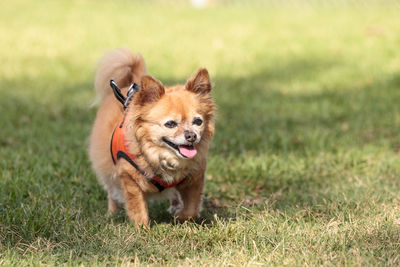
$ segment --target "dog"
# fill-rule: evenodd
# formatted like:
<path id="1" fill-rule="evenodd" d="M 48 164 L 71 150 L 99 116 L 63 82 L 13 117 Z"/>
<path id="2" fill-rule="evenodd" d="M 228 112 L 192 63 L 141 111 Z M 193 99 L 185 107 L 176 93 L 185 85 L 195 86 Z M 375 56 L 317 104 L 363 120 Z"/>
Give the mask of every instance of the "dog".
<path id="1" fill-rule="evenodd" d="M 207 69 L 201 69 L 183 85 L 166 87 L 159 81 L 147 74 L 145 62 L 141 54 L 134 54 L 126 49 L 120 49 L 111 52 L 100 60 L 95 79 L 95 87 L 97 94 L 97 100 L 100 104 L 90 137 L 89 156 L 93 169 L 108 195 L 108 209 L 110 214 L 116 214 L 120 204 L 124 204 L 127 216 L 138 227 L 149 227 L 149 219 L 147 201 L 156 198 L 168 198 L 170 202 L 169 212 L 180 221 L 197 218 L 201 209 L 209 145 L 214 133 L 214 115 L 216 107 L 211 95 L 212 86 Z M 136 93 L 129 95 L 129 102 L 122 106 L 120 97 L 131 93 L 133 84 L 138 89 Z M 109 81 L 114 80 L 114 85 L 122 88 L 120 92 L 114 95 Z"/>

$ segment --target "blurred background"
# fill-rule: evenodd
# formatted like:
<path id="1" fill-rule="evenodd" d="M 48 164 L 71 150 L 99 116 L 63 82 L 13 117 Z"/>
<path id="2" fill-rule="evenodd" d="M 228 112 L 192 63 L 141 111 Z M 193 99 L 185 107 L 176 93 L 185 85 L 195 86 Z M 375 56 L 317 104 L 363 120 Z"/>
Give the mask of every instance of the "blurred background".
<path id="1" fill-rule="evenodd" d="M 397 262 L 399 229 L 393 226 L 399 213 L 400 85 L 400 38 L 399 1 L 361 0 L 296 1 L 258 0 L 250 1 L 228 0 L 154 1 L 104 0 L 40 1 L 0 1 L 0 254 L 7 255 L 5 259 L 22 259 L 18 251 L 40 255 L 31 262 L 39 262 L 41 257 L 56 261 L 61 257 L 85 255 L 90 258 L 99 251 L 87 252 L 100 246 L 106 258 L 122 257 L 115 242 L 123 235 L 115 233 L 122 225 L 103 226 L 106 215 L 106 197 L 91 170 L 87 155 L 88 138 L 96 109 L 89 107 L 94 98 L 93 81 L 98 59 L 111 49 L 125 47 L 144 56 L 149 73 L 167 85 L 182 83 L 200 67 L 207 67 L 215 86 L 213 93 L 218 109 L 216 134 L 210 152 L 204 216 L 212 221 L 214 214 L 226 219 L 258 212 L 262 218 L 271 216 L 277 225 L 293 219 L 319 227 L 332 219 L 339 221 L 357 234 L 364 235 L 359 225 L 371 226 L 366 219 L 371 218 L 378 224 L 367 233 L 377 233 L 374 253 L 362 254 L 366 263 L 378 253 L 384 263 Z M 357 262 L 355 254 L 344 249 L 350 246 L 344 234 L 339 231 L 335 237 L 344 242 L 320 247 L 321 251 L 310 251 L 289 257 L 291 264 L 302 258 L 310 259 L 329 252 L 344 253 L 337 262 Z M 170 216 L 153 205 L 152 219 L 161 222 Z M 99 239 L 108 238 L 113 245 L 101 247 L 99 240 L 90 240 L 100 230 Z M 264 253 L 279 253 L 273 244 L 264 243 Z M 145 262 L 151 248 L 145 248 L 138 257 Z M 248 252 L 247 256 L 264 262 L 256 252 Z M 126 222 L 122 213 L 115 221 L 125 226 Z M 257 232 L 274 235 L 273 229 Z M 190 245 L 183 243 L 188 251 L 196 251 Z M 362 218 L 354 225 L 350 218 Z M 359 252 L 363 248 L 360 242 L 355 245 Z M 176 259 L 181 257 L 165 248 Z M 276 257 L 283 260 L 287 256 L 283 253 Z M 309 233 L 306 226 L 299 233 Z M 232 244 L 233 251 L 241 249 Z M 152 263 L 166 263 L 153 259 Z M 40 240 L 51 247 L 47 249 Z"/>

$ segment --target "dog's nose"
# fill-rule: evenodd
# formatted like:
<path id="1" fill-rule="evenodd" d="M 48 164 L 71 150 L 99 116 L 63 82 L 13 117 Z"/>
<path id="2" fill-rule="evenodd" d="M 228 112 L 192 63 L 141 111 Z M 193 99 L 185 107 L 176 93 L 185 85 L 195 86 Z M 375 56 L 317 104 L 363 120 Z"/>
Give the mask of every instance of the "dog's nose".
<path id="1" fill-rule="evenodd" d="M 189 131 L 185 131 L 184 134 L 186 140 L 190 142 L 194 142 L 195 141 L 197 137 L 196 133 Z"/>

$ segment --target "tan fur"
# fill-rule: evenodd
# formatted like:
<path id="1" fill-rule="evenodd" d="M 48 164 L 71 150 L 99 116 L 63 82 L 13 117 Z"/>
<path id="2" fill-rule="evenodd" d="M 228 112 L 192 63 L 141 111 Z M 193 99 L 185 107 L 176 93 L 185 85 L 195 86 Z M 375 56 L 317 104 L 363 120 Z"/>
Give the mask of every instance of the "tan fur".
<path id="1" fill-rule="evenodd" d="M 205 180 L 204 175 L 206 168 L 209 143 L 214 133 L 214 125 L 213 120 L 215 107 L 210 93 L 211 85 L 207 71 L 202 69 L 184 85 L 179 85 L 167 88 L 158 81 L 147 75 L 143 58 L 137 54 L 133 54 L 125 49 L 112 52 L 101 60 L 95 81 L 95 85 L 101 104 L 94 123 L 90 141 L 89 154 L 92 165 L 99 179 L 108 193 L 109 211 L 112 215 L 117 211 L 118 203 L 124 203 L 127 214 L 130 220 L 135 222 L 136 226 L 142 225 L 149 226 L 149 220 L 147 208 L 147 199 L 159 195 L 170 197 L 171 206 L 169 210 L 180 220 L 186 220 L 198 216 L 201 207 L 202 195 Z M 156 187 L 126 161 L 121 158 L 115 166 L 110 155 L 110 141 L 113 130 L 124 114 L 122 106 L 115 98 L 109 85 L 109 79 L 114 79 L 120 87 L 124 87 L 122 91 L 125 96 L 127 89 L 131 82 L 141 83 L 142 88 L 133 98 L 126 112 L 125 122 L 126 126 L 125 131 L 129 152 L 136 156 L 135 163 L 150 176 L 161 175 L 166 182 L 171 183 L 185 176 L 189 177 L 182 184 L 159 193 Z M 192 158 L 185 158 L 176 150 L 163 141 L 165 137 L 177 145 L 187 141 L 184 136 L 185 131 L 190 131 L 198 136 L 194 145 L 198 153 Z M 165 126 L 167 120 L 173 120 L 179 123 L 177 127 L 172 129 Z M 201 118 L 203 122 L 200 126 L 193 124 L 194 118 Z"/>

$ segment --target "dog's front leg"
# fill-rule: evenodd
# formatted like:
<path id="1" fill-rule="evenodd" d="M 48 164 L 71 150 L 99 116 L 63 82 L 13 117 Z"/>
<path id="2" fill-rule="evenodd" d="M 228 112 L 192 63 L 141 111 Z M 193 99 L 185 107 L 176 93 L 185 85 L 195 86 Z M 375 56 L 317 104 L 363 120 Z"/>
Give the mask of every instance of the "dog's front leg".
<path id="1" fill-rule="evenodd" d="M 177 187 L 177 189 L 181 195 L 183 202 L 184 206 L 181 212 L 177 216 L 178 220 L 182 221 L 198 217 L 201 208 L 203 191 L 204 185 L 204 174 L 192 178 L 188 181 Z"/>
<path id="2" fill-rule="evenodd" d="M 128 174 L 124 174 L 120 176 L 122 183 L 123 191 L 125 202 L 125 206 L 126 212 L 131 222 L 135 222 L 135 227 L 143 226 L 147 228 L 149 227 L 149 220 L 146 197 L 144 193 L 137 184 L 132 177 Z"/>

